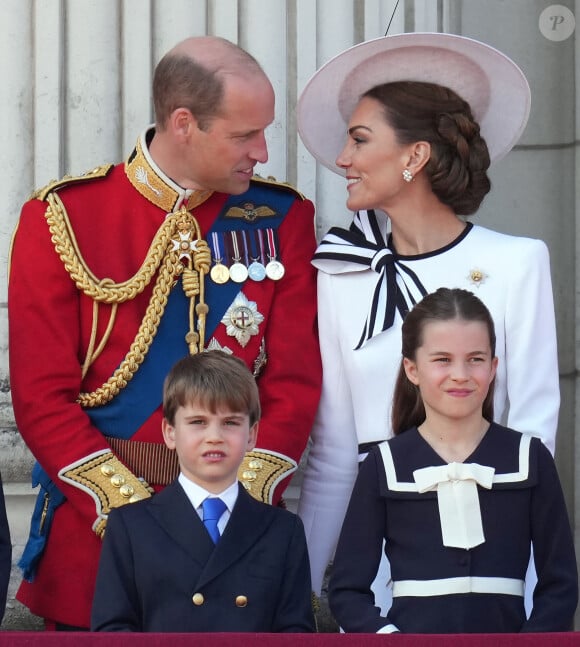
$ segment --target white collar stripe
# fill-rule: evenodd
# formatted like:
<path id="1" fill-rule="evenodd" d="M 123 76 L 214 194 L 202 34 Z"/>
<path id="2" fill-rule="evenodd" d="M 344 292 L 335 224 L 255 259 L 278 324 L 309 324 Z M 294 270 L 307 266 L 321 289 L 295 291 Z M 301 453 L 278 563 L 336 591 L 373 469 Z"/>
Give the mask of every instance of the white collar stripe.
<path id="1" fill-rule="evenodd" d="M 528 479 L 529 475 L 529 463 L 530 447 L 532 436 L 528 434 L 522 434 L 520 439 L 519 450 L 519 463 L 518 472 L 494 474 L 493 479 L 493 484 L 522 482 Z M 414 482 L 404 482 L 398 480 L 389 443 L 385 441 L 379 444 L 379 448 L 381 453 L 386 477 L 389 490 L 396 492 L 419 492 L 419 486 Z"/>

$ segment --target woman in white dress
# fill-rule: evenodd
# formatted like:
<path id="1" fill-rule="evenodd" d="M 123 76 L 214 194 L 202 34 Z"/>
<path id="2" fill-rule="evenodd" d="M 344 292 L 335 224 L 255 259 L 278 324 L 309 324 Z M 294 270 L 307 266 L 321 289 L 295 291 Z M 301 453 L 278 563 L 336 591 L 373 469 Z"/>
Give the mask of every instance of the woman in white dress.
<path id="1" fill-rule="evenodd" d="M 332 228 L 320 245 L 313 261 L 318 270 L 319 329 L 323 362 L 323 390 L 306 467 L 298 511 L 304 523 L 309 546 L 314 593 L 320 593 L 324 572 L 334 552 L 359 463 L 370 447 L 390 437 L 390 405 L 401 349 L 401 323 L 406 313 L 420 298 L 442 286 L 475 291 L 491 312 L 496 326 L 498 366 L 494 404 L 496 422 L 538 437 L 554 452 L 559 400 L 556 336 L 548 251 L 543 241 L 505 235 L 467 222 L 464 217 L 475 213 L 490 188 L 487 172 L 490 163 L 504 156 L 519 139 L 529 116 L 530 90 L 523 73 L 511 59 L 483 43 L 455 35 L 410 33 L 384 37 L 352 47 L 328 62 L 309 80 L 298 105 L 299 130 L 304 143 L 319 162 L 347 178 L 347 207 L 356 214 L 349 229 Z M 375 591 L 377 604 L 385 611 L 390 599 L 385 590 Z"/>

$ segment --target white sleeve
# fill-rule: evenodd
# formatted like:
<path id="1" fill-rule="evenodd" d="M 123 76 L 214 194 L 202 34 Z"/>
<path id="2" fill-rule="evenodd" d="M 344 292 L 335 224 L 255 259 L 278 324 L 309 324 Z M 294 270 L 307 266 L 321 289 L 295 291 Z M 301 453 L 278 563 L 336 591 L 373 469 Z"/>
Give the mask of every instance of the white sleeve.
<path id="1" fill-rule="evenodd" d="M 507 388 L 509 400 L 509 412 L 506 424 L 513 429 L 539 437 L 554 455 L 560 400 L 556 328 L 548 249 L 543 241 L 526 239 L 521 258 L 514 257 L 510 266 L 512 274 L 506 306 L 505 325 Z"/>
<path id="2" fill-rule="evenodd" d="M 332 559 L 357 473 L 358 449 L 350 390 L 342 361 L 341 342 L 338 338 L 333 302 L 332 276 L 318 272 L 318 287 L 319 332 L 323 369 L 323 379 L 321 399 L 311 435 L 311 443 L 305 469 L 298 510 L 304 524 L 310 559 L 313 591 L 319 595 L 328 563 Z"/>

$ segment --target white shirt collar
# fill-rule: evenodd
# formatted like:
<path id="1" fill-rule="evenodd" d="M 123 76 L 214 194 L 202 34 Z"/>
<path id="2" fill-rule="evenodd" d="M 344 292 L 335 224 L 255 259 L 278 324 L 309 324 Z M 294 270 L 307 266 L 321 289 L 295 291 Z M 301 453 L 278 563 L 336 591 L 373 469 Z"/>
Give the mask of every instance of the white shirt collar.
<path id="1" fill-rule="evenodd" d="M 201 506 L 204 499 L 208 497 L 218 497 L 222 499 L 227 506 L 227 510 L 231 513 L 238 497 L 239 487 L 237 480 L 228 487 L 222 492 L 218 494 L 211 493 L 196 483 L 187 478 L 184 474 L 180 472 L 178 480 L 196 511 L 200 512 Z"/>

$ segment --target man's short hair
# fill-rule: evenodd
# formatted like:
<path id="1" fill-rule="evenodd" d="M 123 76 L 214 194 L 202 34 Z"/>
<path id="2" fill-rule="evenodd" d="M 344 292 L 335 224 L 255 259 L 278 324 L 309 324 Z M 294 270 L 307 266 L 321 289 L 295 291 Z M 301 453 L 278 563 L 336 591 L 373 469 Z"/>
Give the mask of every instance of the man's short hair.
<path id="1" fill-rule="evenodd" d="M 201 130 L 207 130 L 212 119 L 220 115 L 224 93 L 224 80 L 228 74 L 235 75 L 263 74 L 263 70 L 255 58 L 238 46 L 224 39 L 219 39 L 224 52 L 223 60 L 216 56 L 216 61 L 210 65 L 179 52 L 170 51 L 161 60 L 155 69 L 153 81 L 153 100 L 157 127 L 163 130 L 171 114 L 178 108 L 187 108 L 196 119 Z"/>

